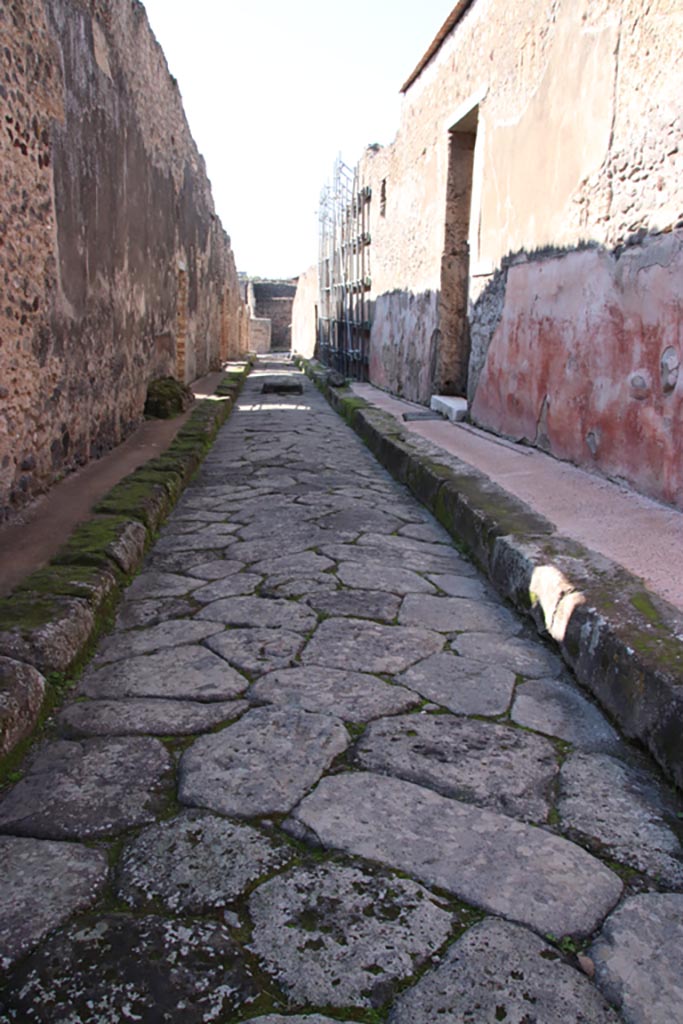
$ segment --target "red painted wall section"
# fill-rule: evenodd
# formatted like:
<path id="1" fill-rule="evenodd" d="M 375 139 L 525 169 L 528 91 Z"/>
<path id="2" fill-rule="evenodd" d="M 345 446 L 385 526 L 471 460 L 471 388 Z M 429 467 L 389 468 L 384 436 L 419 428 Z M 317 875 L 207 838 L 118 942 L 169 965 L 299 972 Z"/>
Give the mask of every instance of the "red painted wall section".
<path id="1" fill-rule="evenodd" d="M 534 444 L 579 465 L 595 467 L 610 477 L 623 479 L 655 498 L 683 507 L 683 371 L 678 371 L 683 349 L 683 231 L 655 237 L 622 251 L 620 256 L 596 249 L 577 250 L 561 256 L 518 263 L 509 267 L 503 312 L 491 341 L 470 409 L 473 421 L 486 429 Z"/>

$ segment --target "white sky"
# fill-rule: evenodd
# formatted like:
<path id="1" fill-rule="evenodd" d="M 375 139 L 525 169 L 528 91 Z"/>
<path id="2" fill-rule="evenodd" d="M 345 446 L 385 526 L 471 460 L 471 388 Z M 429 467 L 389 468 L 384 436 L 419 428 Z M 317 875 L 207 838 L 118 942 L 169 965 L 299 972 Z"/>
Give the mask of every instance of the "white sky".
<path id="1" fill-rule="evenodd" d="M 178 80 L 190 128 L 207 165 L 218 214 L 231 238 L 238 268 L 254 276 L 291 278 L 310 266 L 317 259 L 317 209 L 320 189 L 330 179 L 337 154 L 353 167 L 369 143 L 391 143 L 399 123 L 400 89 L 454 6 L 453 0 L 288 0 L 143 0 L 151 26 L 165 53 L 171 74 Z"/>

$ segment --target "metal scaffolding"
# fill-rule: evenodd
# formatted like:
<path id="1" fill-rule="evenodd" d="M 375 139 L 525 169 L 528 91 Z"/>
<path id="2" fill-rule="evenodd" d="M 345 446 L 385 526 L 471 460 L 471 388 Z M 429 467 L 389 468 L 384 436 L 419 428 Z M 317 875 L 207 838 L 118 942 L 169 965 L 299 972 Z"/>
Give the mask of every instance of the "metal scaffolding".
<path id="1" fill-rule="evenodd" d="M 319 261 L 318 358 L 326 365 L 336 369 L 345 376 L 360 380 L 368 380 L 368 362 L 371 319 L 370 230 L 371 188 L 361 186 L 358 168 L 350 170 L 339 157 L 335 163 L 333 183 L 322 190 L 319 211 Z"/>

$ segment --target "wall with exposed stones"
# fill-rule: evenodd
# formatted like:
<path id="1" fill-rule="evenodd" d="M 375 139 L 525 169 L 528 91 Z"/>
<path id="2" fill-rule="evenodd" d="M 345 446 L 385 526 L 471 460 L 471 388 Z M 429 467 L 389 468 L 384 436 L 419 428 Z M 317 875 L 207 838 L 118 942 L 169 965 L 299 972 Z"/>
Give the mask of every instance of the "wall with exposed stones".
<path id="1" fill-rule="evenodd" d="M 272 324 L 271 339 L 271 349 L 276 350 L 290 350 L 291 343 L 292 306 L 296 290 L 296 281 L 253 281 L 253 291 L 255 302 L 255 315 L 260 318 L 269 318 Z"/>
<path id="2" fill-rule="evenodd" d="M 10 0 L 0 5 L 0 96 L 4 113 L 0 143 L 0 292 L 0 518 L 46 489 L 55 479 L 120 442 L 140 422 L 148 380 L 171 373 L 189 382 L 245 349 L 247 329 L 230 243 L 215 213 L 204 164 L 192 139 L 177 88 L 138 0 Z"/>
<path id="3" fill-rule="evenodd" d="M 370 360 L 372 383 L 424 404 L 435 391 L 468 395 L 472 420 L 489 430 L 535 444 L 561 457 L 625 480 L 654 496 L 683 506 L 683 460 L 678 436 L 683 418 L 683 381 L 677 375 L 682 350 L 683 203 L 683 71 L 678 52 L 683 31 L 683 10 L 678 0 L 527 0 L 522 6 L 501 0 L 474 0 L 458 3 L 453 26 L 405 89 L 400 126 L 391 146 L 369 148 L 360 161 L 361 182 L 372 188 L 371 237 L 373 319 Z"/>

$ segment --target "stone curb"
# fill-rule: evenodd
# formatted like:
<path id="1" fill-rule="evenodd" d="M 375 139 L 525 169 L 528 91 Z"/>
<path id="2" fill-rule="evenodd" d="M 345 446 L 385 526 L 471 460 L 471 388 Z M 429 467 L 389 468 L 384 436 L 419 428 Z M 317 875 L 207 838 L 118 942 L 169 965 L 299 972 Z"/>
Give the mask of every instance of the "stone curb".
<path id="1" fill-rule="evenodd" d="M 56 699 L 62 675 L 84 662 L 105 621 L 119 602 L 124 585 L 139 568 L 155 534 L 209 450 L 218 431 L 228 417 L 253 362 L 248 360 L 242 369 L 225 374 L 211 398 L 200 400 L 165 452 L 147 462 L 115 485 L 93 508 L 95 517 L 78 525 L 66 543 L 48 565 L 31 574 L 7 597 L 0 600 L 0 759 L 8 755 L 32 733 L 44 708 Z"/>
<path id="2" fill-rule="evenodd" d="M 348 388 L 331 387 L 327 381 L 328 371 L 315 362 L 299 359 L 300 366 L 369 447 L 378 460 L 434 514 L 458 545 L 470 555 L 501 593 L 519 612 L 532 618 L 540 634 L 552 640 L 580 683 L 591 692 L 627 736 L 644 744 L 664 771 L 679 787 L 683 787 L 683 613 L 648 591 L 642 581 L 615 563 L 556 532 L 553 524 L 493 482 L 485 474 L 417 436 L 406 433 L 395 418 L 352 394 Z"/>

